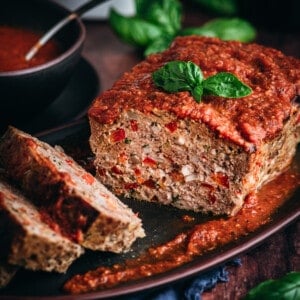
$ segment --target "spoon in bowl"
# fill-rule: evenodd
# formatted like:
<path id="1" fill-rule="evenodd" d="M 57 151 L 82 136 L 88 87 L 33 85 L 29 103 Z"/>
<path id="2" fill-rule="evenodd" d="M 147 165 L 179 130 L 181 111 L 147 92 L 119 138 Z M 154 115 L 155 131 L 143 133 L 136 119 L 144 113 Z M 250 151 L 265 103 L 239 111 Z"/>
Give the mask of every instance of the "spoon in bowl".
<path id="1" fill-rule="evenodd" d="M 32 59 L 43 45 L 44 45 L 61 29 L 67 24 L 74 19 L 79 16 L 80 16 L 89 10 L 95 7 L 100 4 L 107 2 L 109 0 L 92 0 L 88 2 L 79 7 L 64 18 L 57 23 L 46 32 L 38 41 L 27 53 L 24 60 L 28 61 Z"/>

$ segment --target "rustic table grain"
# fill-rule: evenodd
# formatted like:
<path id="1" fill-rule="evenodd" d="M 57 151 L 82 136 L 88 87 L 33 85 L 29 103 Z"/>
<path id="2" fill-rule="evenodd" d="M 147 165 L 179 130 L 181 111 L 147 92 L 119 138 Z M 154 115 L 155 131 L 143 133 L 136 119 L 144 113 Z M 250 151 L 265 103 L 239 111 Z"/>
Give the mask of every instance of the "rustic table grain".
<path id="1" fill-rule="evenodd" d="M 241 256 L 242 265 L 238 267 L 228 267 L 229 275 L 229 281 L 226 283 L 220 283 L 213 289 L 204 293 L 202 299 L 206 300 L 215 299 L 240 299 L 246 294 L 248 290 L 264 280 L 271 278 L 278 278 L 291 271 L 300 271 L 300 221 L 298 220 L 281 231 L 275 234 L 266 240 L 261 245 Z M 83 56 L 90 62 L 95 69 L 98 75 L 100 83 L 100 92 L 110 88 L 115 80 L 142 59 L 141 54 L 134 48 L 125 44 L 118 39 L 112 31 L 109 25 L 104 21 L 85 21 L 87 32 L 86 40 L 83 52 Z M 300 53 L 300 40 L 299 32 L 283 32 L 285 33 L 267 31 L 263 29 L 258 29 L 258 35 L 256 41 L 267 46 L 272 46 L 284 52 L 285 54 L 299 57 Z M 210 19 L 210 17 L 200 12 L 193 10 L 189 10 L 185 16 L 184 23 L 188 25 L 200 25 L 204 22 Z"/>

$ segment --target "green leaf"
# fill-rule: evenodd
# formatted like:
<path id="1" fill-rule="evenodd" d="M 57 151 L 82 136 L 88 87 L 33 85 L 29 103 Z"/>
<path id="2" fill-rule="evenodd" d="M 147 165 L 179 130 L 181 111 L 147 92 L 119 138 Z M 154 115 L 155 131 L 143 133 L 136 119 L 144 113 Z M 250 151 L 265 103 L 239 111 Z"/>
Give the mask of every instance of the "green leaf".
<path id="1" fill-rule="evenodd" d="M 275 299 L 282 300 L 293 300 L 300 299 L 300 272 L 291 272 L 286 275 L 280 279 L 276 280 L 268 280 L 260 284 L 256 287 L 250 290 L 246 296 L 244 300 L 258 300 L 262 299 L 267 300 Z"/>
<path id="2" fill-rule="evenodd" d="M 182 29 L 181 21 L 182 17 L 182 6 L 180 0 L 135 0 L 136 10 L 136 15 L 132 17 L 126 17 L 121 15 L 112 9 L 109 18 L 111 26 L 117 35 L 124 41 L 137 47 L 143 48 L 146 55 L 163 51 L 169 46 L 170 40 L 179 35 L 189 35 L 193 34 L 212 37 L 218 37 L 224 40 L 238 40 L 242 42 L 249 42 L 255 38 L 256 33 L 253 27 L 246 21 L 238 18 L 230 19 L 217 19 L 209 22 L 198 28 L 194 27 L 190 28 Z M 212 1 L 221 4 L 222 0 Z"/>
<path id="3" fill-rule="evenodd" d="M 254 40 L 256 35 L 256 31 L 255 30 L 250 23 L 245 20 L 238 18 L 219 18 L 208 22 L 203 25 L 201 30 L 211 33 L 214 32 L 215 36 L 223 40 L 235 40 L 243 42 L 249 42 Z"/>
<path id="4" fill-rule="evenodd" d="M 137 17 L 145 18 L 147 16 L 147 12 L 149 8 L 149 0 L 135 0 L 135 4 L 136 14 Z"/>
<path id="5" fill-rule="evenodd" d="M 167 63 L 162 67 L 153 73 L 152 77 L 156 86 L 163 88 L 166 92 L 190 91 L 194 91 L 198 99 L 200 100 L 198 96 L 200 95 L 196 88 L 200 85 L 203 79 L 203 75 L 201 70 L 198 66 L 191 62 L 176 61 L 172 61 Z"/>
<path id="6" fill-rule="evenodd" d="M 162 67 L 154 72 L 152 75 L 153 80 L 156 86 L 162 88 L 167 92 L 190 91 L 196 102 L 200 102 L 203 95 L 213 95 L 230 98 L 238 98 L 246 96 L 252 92 L 251 88 L 244 84 L 234 75 L 230 73 L 222 72 L 205 79 L 201 70 L 197 65 L 190 61 L 187 62 L 183 61 L 172 61 L 167 63 Z"/>
<path id="7" fill-rule="evenodd" d="M 234 75 L 230 73 L 226 72 L 221 72 L 209 77 L 203 81 L 203 88 L 205 94 L 210 94 L 230 98 L 238 98 L 243 97 L 248 95 L 252 92 L 251 88 L 244 84 Z"/>
<path id="8" fill-rule="evenodd" d="M 136 16 L 147 21 L 156 25 L 160 26 L 163 31 L 168 34 L 172 35 L 176 34 L 181 27 L 181 22 L 182 8 L 181 3 L 177 0 L 157 0 L 153 1 L 145 0 L 136 0 L 136 9 L 137 13 Z"/>
<path id="9" fill-rule="evenodd" d="M 202 98 L 203 92 L 203 85 L 201 84 L 199 85 L 198 85 L 191 90 L 191 93 L 193 97 L 197 103 L 200 103 Z"/>
<path id="10" fill-rule="evenodd" d="M 134 17 L 125 17 L 121 15 L 112 9 L 109 17 L 110 24 L 114 31 L 126 42 L 135 46 L 144 47 L 153 42 L 157 38 L 162 35 L 162 29 L 158 26 L 144 20 Z"/>
<path id="11" fill-rule="evenodd" d="M 144 52 L 144 56 L 147 56 L 154 53 L 158 53 L 163 51 L 167 49 L 170 45 L 174 38 L 173 36 L 161 36 L 153 41 L 153 42 L 149 44 Z"/>
<path id="12" fill-rule="evenodd" d="M 200 27 L 192 27 L 181 30 L 178 34 L 183 36 L 188 35 L 196 35 L 212 37 L 217 37 L 223 40 L 236 40 L 242 42 L 249 42 L 255 40 L 256 32 L 252 25 L 246 21 L 238 18 L 219 18 L 213 20 L 206 23 Z"/>

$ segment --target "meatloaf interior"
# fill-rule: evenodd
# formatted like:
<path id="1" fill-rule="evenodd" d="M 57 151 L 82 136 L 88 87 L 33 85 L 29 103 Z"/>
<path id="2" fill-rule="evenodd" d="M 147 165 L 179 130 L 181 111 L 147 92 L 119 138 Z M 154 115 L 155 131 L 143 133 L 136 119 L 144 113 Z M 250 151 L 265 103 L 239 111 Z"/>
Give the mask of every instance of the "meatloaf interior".
<path id="1" fill-rule="evenodd" d="M 292 125 L 295 121 L 295 116 L 287 122 L 281 134 L 273 140 L 263 145 L 260 149 L 250 152 L 227 140 L 221 139 L 204 125 L 191 120 L 179 120 L 173 115 L 158 111 L 154 113 L 147 115 L 135 110 L 131 110 L 121 114 L 117 122 L 112 125 L 103 125 L 95 122 L 91 122 L 92 137 L 91 146 L 96 155 L 97 174 L 102 182 L 110 187 L 115 193 L 139 199 L 169 204 L 179 208 L 217 214 L 233 214 L 241 207 L 246 196 L 257 189 L 265 182 L 270 180 L 288 166 L 294 154 L 297 135 Z M 122 140 L 114 141 L 114 135 L 123 130 L 125 134 Z M 138 130 L 132 130 L 131 125 L 134 121 L 138 126 Z M 174 127 L 170 132 L 170 126 Z"/>

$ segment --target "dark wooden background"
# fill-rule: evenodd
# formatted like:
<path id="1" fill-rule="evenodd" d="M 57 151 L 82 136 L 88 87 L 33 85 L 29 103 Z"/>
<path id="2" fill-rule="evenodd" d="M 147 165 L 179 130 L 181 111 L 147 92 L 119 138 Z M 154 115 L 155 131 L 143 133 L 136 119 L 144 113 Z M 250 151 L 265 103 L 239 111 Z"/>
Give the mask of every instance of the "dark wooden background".
<path id="1" fill-rule="evenodd" d="M 274 278 L 278 278 L 291 271 L 300 271 L 300 222 L 299 220 L 284 230 L 274 235 L 258 247 L 241 256 L 242 265 L 238 267 L 228 267 L 230 281 L 226 283 L 220 283 L 212 290 L 204 293 L 203 300 L 216 299 L 241 299 L 247 292 L 250 288 L 267 279 Z M 123 43 L 114 35 L 109 26 L 105 21 L 85 21 L 87 32 L 87 36 L 83 52 L 83 56 L 91 63 L 97 72 L 100 82 L 100 92 L 110 88 L 114 81 L 120 77 L 124 71 L 125 72 L 142 59 L 142 58 L 134 48 Z M 300 36 L 299 32 L 280 32 L 280 30 L 267 30 L 263 28 L 258 28 L 258 34 L 256 42 L 282 50 L 285 54 L 295 56 L 299 58 L 300 52 Z M 212 17 L 201 12 L 195 7 L 186 7 L 184 24 L 196 26 L 200 25 Z"/>

